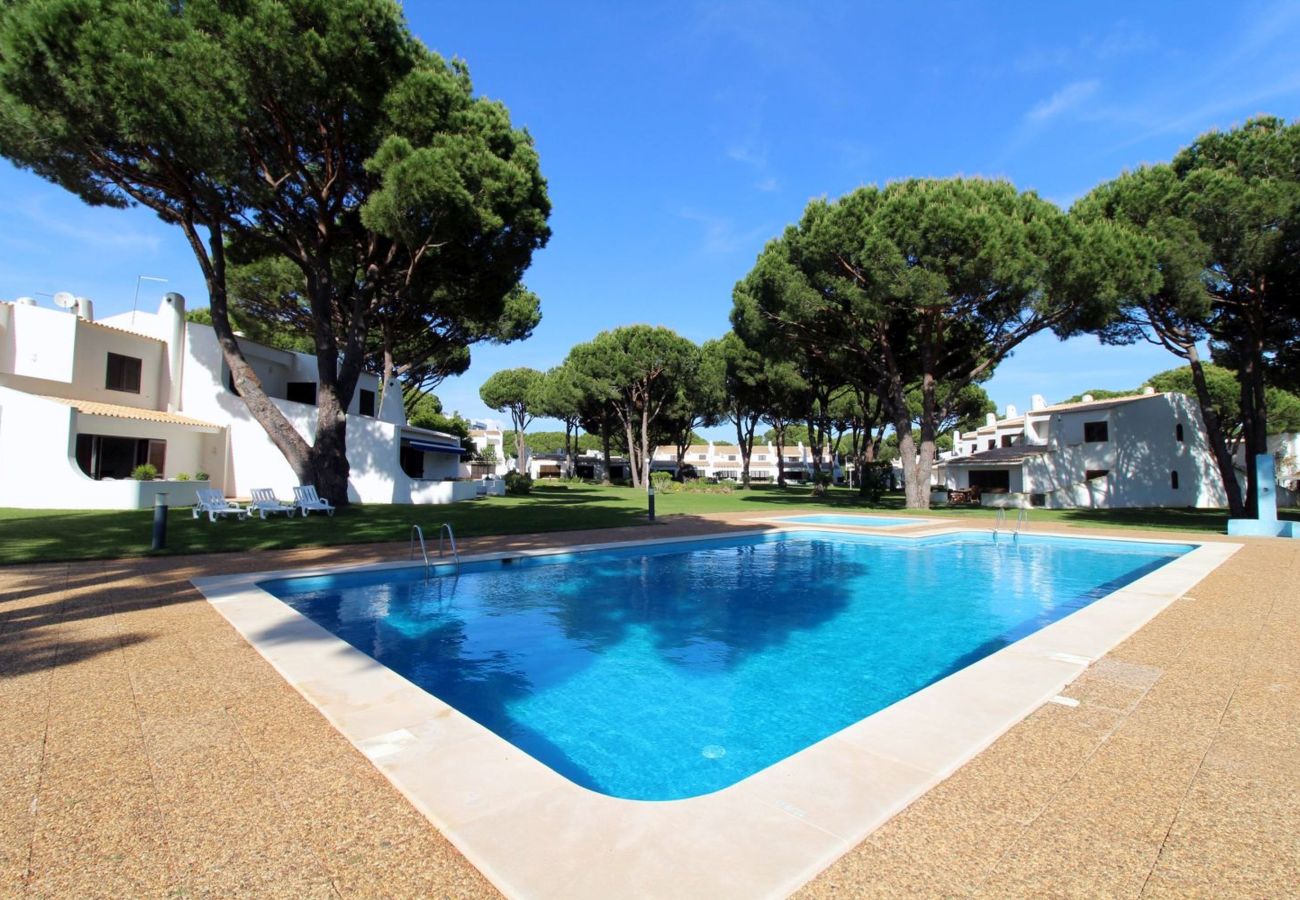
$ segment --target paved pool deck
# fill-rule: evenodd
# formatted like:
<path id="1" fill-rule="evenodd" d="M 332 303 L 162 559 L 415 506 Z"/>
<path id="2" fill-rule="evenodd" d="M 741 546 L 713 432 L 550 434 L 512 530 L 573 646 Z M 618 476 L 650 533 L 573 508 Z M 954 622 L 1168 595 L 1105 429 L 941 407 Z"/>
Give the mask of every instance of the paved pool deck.
<path id="1" fill-rule="evenodd" d="M 188 584 L 195 577 L 311 565 L 374 562 L 405 558 L 404 545 L 0 568 L 0 896 L 493 896 L 494 888 Z M 1063 693 L 1079 705 L 1046 704 L 805 886 L 801 896 L 1285 896 L 1300 884 L 1300 544 L 1274 539 L 1236 539 L 1244 548 L 1133 636 L 1093 665 Z M 464 553 L 718 532 L 746 522 L 745 517 L 669 520 L 653 527 L 465 540 Z M 1177 533 L 1124 530 L 1116 535 L 1173 538 Z"/>

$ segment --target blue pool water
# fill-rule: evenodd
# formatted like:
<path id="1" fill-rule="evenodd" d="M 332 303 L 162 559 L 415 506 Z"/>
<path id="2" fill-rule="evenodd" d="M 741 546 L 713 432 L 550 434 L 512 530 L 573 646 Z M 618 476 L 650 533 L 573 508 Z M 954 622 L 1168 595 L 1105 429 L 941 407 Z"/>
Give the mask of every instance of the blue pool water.
<path id="1" fill-rule="evenodd" d="M 581 786 L 619 797 L 659 801 L 695 796 L 731 785 L 1120 587 L 1191 549 L 1186 545 L 1022 537 L 1014 543 L 975 532 L 912 540 L 882 536 L 803 531 L 469 564 L 460 573 L 426 577 L 421 568 L 265 582 L 262 586 L 294 608 Z"/>
<path id="2" fill-rule="evenodd" d="M 926 524 L 931 520 L 916 518 L 877 517 L 858 515 L 813 514 L 796 516 L 782 517 L 780 521 L 803 525 L 823 525 L 875 527 L 879 528 Z"/>

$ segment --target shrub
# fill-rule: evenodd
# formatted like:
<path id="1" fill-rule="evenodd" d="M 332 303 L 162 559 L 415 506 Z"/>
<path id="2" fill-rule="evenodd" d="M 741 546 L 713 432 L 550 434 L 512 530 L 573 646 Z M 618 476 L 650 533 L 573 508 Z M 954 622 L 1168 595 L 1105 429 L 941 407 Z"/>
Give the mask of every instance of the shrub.
<path id="1" fill-rule="evenodd" d="M 135 467 L 132 472 L 132 478 L 138 481 L 149 481 L 158 478 L 158 471 L 156 467 L 149 463 L 145 463 Z"/>
<path id="2" fill-rule="evenodd" d="M 515 471 L 508 471 L 504 477 L 506 494 L 519 495 L 524 495 L 529 494 L 533 485 L 533 480 L 528 474 Z"/>
<path id="3" fill-rule="evenodd" d="M 673 491 L 676 487 L 671 472 L 652 472 L 650 476 L 651 484 L 656 493 L 665 493 Z"/>
<path id="4" fill-rule="evenodd" d="M 814 475 L 813 484 L 813 492 L 814 496 L 825 496 L 828 492 L 833 479 L 829 472 L 819 471 Z"/>
<path id="5" fill-rule="evenodd" d="M 886 461 L 877 461 L 864 464 L 860 474 L 861 479 L 860 494 L 872 503 L 878 502 L 890 483 L 891 477 L 891 464 Z"/>
<path id="6" fill-rule="evenodd" d="M 200 470 L 194 474 L 194 479 L 201 481 L 207 481 L 210 477 L 208 473 Z"/>
<path id="7" fill-rule="evenodd" d="M 190 481 L 191 477 L 188 473 L 184 472 L 176 473 L 175 480 L 180 481 Z"/>

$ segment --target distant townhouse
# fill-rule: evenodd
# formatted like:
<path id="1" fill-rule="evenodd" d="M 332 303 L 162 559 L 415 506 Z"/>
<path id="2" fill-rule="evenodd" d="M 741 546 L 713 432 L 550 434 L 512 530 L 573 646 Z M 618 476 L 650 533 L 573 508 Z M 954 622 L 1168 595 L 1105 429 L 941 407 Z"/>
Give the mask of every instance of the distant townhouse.
<path id="1" fill-rule="evenodd" d="M 512 460 L 505 446 L 505 435 L 499 423 L 489 420 L 479 420 L 471 423 L 469 434 L 478 454 L 489 462 L 473 462 L 472 467 L 474 475 L 484 475 L 501 476 L 512 468 Z"/>
<path id="2" fill-rule="evenodd" d="M 169 505 L 191 505 L 196 487 L 214 486 L 229 496 L 246 496 L 252 488 L 270 487 L 286 499 L 299 480 L 235 391 L 212 328 L 185 320 L 184 297 L 173 293 L 164 297 L 156 313 L 130 313 L 95 321 L 91 301 L 58 295 L 66 309 L 40 307 L 29 298 L 0 303 L 0 506 L 31 508 L 141 508 L 153 505 L 155 493 L 166 491 Z M 398 389 L 384 392 L 381 409 L 378 377 L 362 374 L 348 410 L 349 498 L 368 503 L 441 503 L 474 497 L 474 484 L 457 482 L 461 449 L 456 436 L 407 425 Z M 241 348 L 275 405 L 308 442 L 315 431 L 317 358 L 241 340 Z M 134 481 L 130 475 L 143 463 L 152 464 L 166 481 Z"/>
<path id="3" fill-rule="evenodd" d="M 776 482 L 779 475 L 778 463 L 783 457 L 786 480 L 800 481 L 812 478 L 814 453 L 800 442 L 783 448 L 783 452 L 779 457 L 775 445 L 755 442 L 750 461 L 750 477 L 752 482 Z M 736 445 L 710 443 L 688 446 L 681 464 L 697 477 L 738 481 L 742 478 L 743 460 L 740 447 Z M 669 444 L 654 447 L 650 470 L 676 472 L 677 462 L 677 448 Z M 828 450 L 823 450 L 821 471 L 831 472 L 834 479 L 839 480 L 843 473 L 838 459 Z"/>
<path id="4" fill-rule="evenodd" d="M 998 503 L 1000 494 L 1020 494 L 1032 505 L 1050 508 L 1219 507 L 1226 505 L 1226 497 L 1196 402 L 1182 394 L 1157 393 L 1148 388 L 1143 394 L 1100 400 L 1085 395 L 1080 402 L 1050 405 L 1037 395 L 1024 415 L 1009 406 L 1003 419 L 990 414 L 985 425 L 969 433 L 954 432 L 954 449 L 942 457 L 936 467 L 937 483 L 950 490 L 977 490 L 985 504 Z"/>

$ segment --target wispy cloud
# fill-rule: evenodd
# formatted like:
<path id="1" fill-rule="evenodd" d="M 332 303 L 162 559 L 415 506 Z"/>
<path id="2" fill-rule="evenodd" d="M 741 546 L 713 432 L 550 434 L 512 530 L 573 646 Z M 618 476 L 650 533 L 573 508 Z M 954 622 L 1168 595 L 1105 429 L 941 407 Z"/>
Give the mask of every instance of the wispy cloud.
<path id="1" fill-rule="evenodd" d="M 11 207 L 45 232 L 95 249 L 112 250 L 129 250 L 156 253 L 162 242 L 158 236 L 135 230 L 122 228 L 119 224 L 96 228 L 90 222 L 97 214 L 86 210 L 63 215 L 51 213 L 40 199 L 30 198 Z"/>
<path id="2" fill-rule="evenodd" d="M 773 233 L 771 226 L 766 224 L 741 231 L 732 218 L 712 214 L 688 207 L 678 210 L 677 215 L 681 218 L 702 226 L 701 252 L 710 255 L 729 255 L 744 249 L 751 249 L 757 252 L 763 241 Z"/>
<path id="3" fill-rule="evenodd" d="M 1097 92 L 1101 83 L 1097 78 L 1072 82 L 1063 87 L 1046 99 L 1033 106 L 1025 115 L 1025 121 L 1035 125 L 1041 125 L 1067 112 L 1077 108 Z"/>
<path id="4" fill-rule="evenodd" d="M 1104 31 L 1085 33 L 1071 43 L 1032 45 L 1018 55 L 1012 63 L 1012 68 L 1021 74 L 1040 74 L 1051 70 L 1093 65 L 1099 62 L 1105 63 L 1138 53 L 1149 53 L 1159 48 L 1159 41 L 1127 20 L 1122 20 L 1111 25 Z"/>
<path id="5" fill-rule="evenodd" d="M 1242 26 L 1236 34 L 1225 34 L 1222 52 L 1194 78 L 1180 80 L 1174 84 L 1161 84 L 1125 104 L 1099 108 L 1092 113 L 1098 120 L 1116 123 L 1129 129 L 1129 136 L 1110 149 L 1120 150 L 1166 134 L 1201 133 L 1209 129 L 1230 127 L 1266 110 L 1263 104 L 1274 104 L 1286 97 L 1293 102 L 1300 94 L 1300 63 L 1293 50 L 1300 38 L 1300 4 L 1283 0 L 1268 7 L 1257 8 L 1242 17 Z"/>

